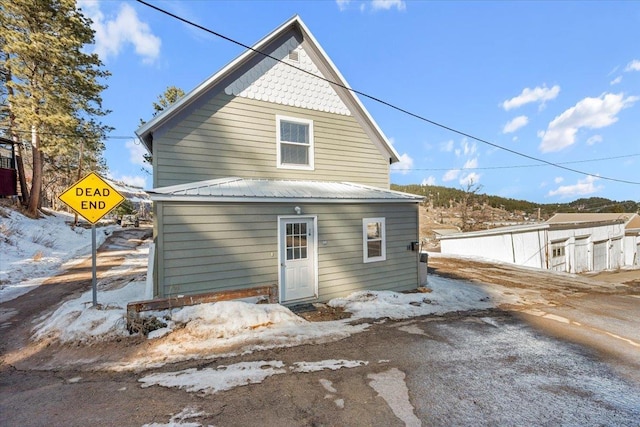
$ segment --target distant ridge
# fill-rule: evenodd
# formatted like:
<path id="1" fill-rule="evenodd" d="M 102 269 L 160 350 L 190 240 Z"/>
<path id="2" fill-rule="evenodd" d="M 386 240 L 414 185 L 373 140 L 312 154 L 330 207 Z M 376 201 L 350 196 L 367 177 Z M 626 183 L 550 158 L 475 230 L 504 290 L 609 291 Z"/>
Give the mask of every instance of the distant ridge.
<path id="1" fill-rule="evenodd" d="M 582 198 L 566 203 L 554 203 L 544 204 L 490 195 L 482 193 L 472 195 L 476 204 L 485 203 L 495 208 L 501 208 L 507 211 L 520 211 L 532 214 L 537 213 L 539 208 L 542 217 L 549 217 L 558 212 L 573 213 L 581 212 L 598 213 L 640 213 L 640 203 L 631 200 L 623 201 L 616 201 L 599 197 Z M 431 204 L 435 207 L 449 207 L 451 202 L 456 203 L 462 200 L 465 195 L 465 190 L 440 186 L 420 185 L 400 185 L 392 184 L 390 189 L 405 192 L 425 196 L 425 202 Z"/>

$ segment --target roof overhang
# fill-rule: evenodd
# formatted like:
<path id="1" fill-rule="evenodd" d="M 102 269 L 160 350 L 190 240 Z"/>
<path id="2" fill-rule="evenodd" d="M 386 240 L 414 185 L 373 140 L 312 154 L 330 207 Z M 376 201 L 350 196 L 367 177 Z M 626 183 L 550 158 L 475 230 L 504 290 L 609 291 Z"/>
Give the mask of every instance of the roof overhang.
<path id="1" fill-rule="evenodd" d="M 387 204 L 410 203 L 414 204 L 422 202 L 424 197 L 416 195 L 346 182 L 332 182 L 308 181 L 244 179 L 233 177 L 196 182 L 154 189 L 147 192 L 153 201 L 162 202 L 170 201 L 176 202 L 221 203 L 304 203 L 327 204 Z"/>

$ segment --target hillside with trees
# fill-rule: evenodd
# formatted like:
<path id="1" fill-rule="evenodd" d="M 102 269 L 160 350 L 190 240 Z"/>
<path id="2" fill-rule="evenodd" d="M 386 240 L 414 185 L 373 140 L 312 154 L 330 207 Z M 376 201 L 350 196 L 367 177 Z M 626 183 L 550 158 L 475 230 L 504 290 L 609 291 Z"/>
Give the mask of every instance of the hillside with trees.
<path id="1" fill-rule="evenodd" d="M 471 189 L 474 206 L 485 204 L 493 208 L 499 208 L 509 212 L 523 212 L 532 215 L 537 214 L 538 208 L 542 218 L 547 218 L 558 212 L 570 213 L 579 212 L 604 213 L 635 213 L 640 211 L 640 203 L 631 200 L 617 201 L 599 197 L 582 198 L 566 203 L 555 203 L 543 204 L 480 193 Z M 452 208 L 470 196 L 468 189 L 459 189 L 439 186 L 421 185 L 398 185 L 392 184 L 390 189 L 420 195 L 425 197 L 425 203 L 440 208 Z"/>
<path id="2" fill-rule="evenodd" d="M 481 193 L 481 186 L 472 184 L 463 189 L 459 189 L 439 186 L 417 185 L 392 185 L 390 189 L 424 196 L 425 199 L 420 209 L 420 237 L 429 250 L 437 250 L 439 243 L 436 238 L 436 234 L 464 231 L 474 231 L 506 226 L 545 221 L 556 213 L 636 213 L 640 211 L 640 203 L 632 201 L 615 201 L 599 197 L 583 198 L 567 203 L 558 203 L 542 204 Z"/>

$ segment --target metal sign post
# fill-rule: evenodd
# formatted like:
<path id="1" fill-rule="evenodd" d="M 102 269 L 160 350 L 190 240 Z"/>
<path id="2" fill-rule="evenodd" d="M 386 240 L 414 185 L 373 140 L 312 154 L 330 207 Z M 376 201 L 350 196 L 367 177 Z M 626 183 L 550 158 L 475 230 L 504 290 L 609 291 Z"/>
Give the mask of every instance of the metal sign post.
<path id="1" fill-rule="evenodd" d="M 97 283 L 96 262 L 97 254 L 96 233 L 95 224 L 113 209 L 126 199 L 95 172 L 91 172 L 86 176 L 64 191 L 58 198 L 81 216 L 92 224 L 91 230 L 92 246 L 92 279 L 93 307 L 97 306 Z"/>
<path id="2" fill-rule="evenodd" d="M 97 266 L 96 257 L 97 259 L 96 229 L 95 224 L 92 224 L 91 230 L 92 232 L 92 292 L 92 303 L 94 307 L 97 306 L 97 269 L 96 264 Z"/>

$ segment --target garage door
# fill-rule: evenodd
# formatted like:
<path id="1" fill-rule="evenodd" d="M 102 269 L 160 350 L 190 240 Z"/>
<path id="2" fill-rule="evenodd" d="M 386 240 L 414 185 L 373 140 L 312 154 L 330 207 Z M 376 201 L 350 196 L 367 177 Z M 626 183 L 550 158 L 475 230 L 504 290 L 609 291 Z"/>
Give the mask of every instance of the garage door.
<path id="1" fill-rule="evenodd" d="M 622 239 L 615 239 L 611 241 L 610 264 L 610 269 L 619 269 L 622 265 Z"/>
<path id="2" fill-rule="evenodd" d="M 589 243 L 587 238 L 580 238 L 575 240 L 575 269 L 576 273 L 588 271 L 589 267 L 588 248 Z"/>
<path id="3" fill-rule="evenodd" d="M 598 271 L 607 270 L 607 241 L 602 241 L 600 242 L 594 242 L 593 249 L 593 270 Z"/>

